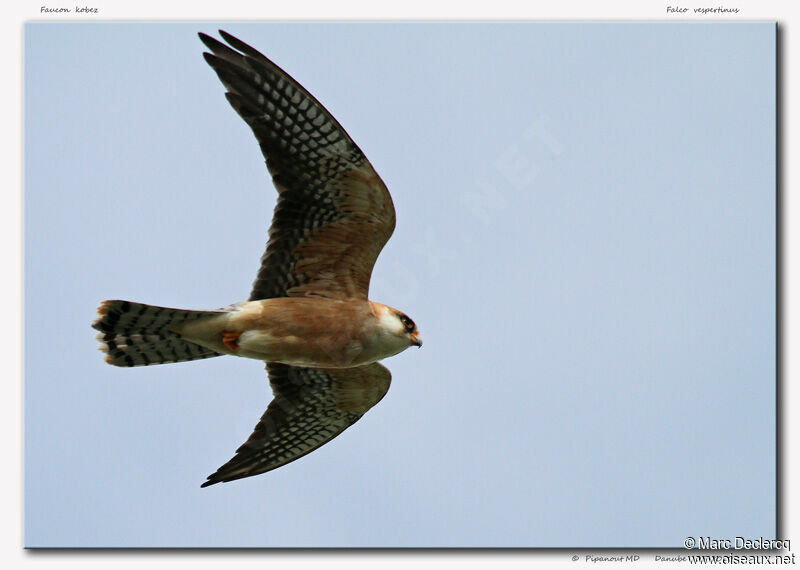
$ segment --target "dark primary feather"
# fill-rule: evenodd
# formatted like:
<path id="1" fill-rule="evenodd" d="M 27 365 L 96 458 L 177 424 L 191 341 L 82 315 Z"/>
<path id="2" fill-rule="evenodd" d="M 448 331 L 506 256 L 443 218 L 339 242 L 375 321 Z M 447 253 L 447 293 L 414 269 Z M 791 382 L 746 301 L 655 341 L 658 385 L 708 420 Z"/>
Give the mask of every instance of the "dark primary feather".
<path id="1" fill-rule="evenodd" d="M 235 456 L 209 477 L 202 487 L 264 473 L 298 459 L 330 441 L 362 417 L 367 410 L 379 402 L 389 389 L 391 373 L 379 363 L 348 369 L 319 369 L 294 367 L 271 362 L 267 366 L 274 397 L 249 439 L 238 449 Z"/>
<path id="2" fill-rule="evenodd" d="M 226 97 L 236 111 L 253 130 L 279 193 L 266 251 L 249 300 L 288 296 L 308 295 L 341 298 L 357 296 L 366 298 L 370 275 L 377 256 L 393 231 L 395 219 L 390 195 L 362 152 L 332 115 L 307 91 L 284 71 L 256 50 L 224 31 L 219 32 L 230 47 L 201 32 L 200 38 L 211 51 L 203 55 L 227 89 Z"/>

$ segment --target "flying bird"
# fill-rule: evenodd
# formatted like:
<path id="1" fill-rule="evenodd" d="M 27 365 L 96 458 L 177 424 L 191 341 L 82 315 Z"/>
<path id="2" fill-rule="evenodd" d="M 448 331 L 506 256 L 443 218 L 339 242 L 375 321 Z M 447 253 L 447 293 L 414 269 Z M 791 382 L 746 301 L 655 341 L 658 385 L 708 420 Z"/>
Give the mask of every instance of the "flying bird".
<path id="1" fill-rule="evenodd" d="M 248 300 L 221 309 L 202 311 L 166 308 L 119 300 L 103 301 L 93 324 L 108 364 L 125 367 L 170 363 L 228 355 L 264 360 L 274 397 L 247 441 L 239 447 L 233 458 L 208 477 L 202 487 L 264 473 L 304 456 L 337 436 L 383 398 L 390 385 L 391 373 L 377 361 L 395 355 L 411 346 L 423 346 L 417 326 L 405 313 L 368 299 L 370 277 L 378 255 L 395 228 L 395 211 L 389 191 L 368 160 L 333 116 L 294 79 L 259 52 L 232 35 L 219 30 L 226 44 L 200 32 L 199 37 L 210 51 L 202 55 L 224 85 L 228 102 L 255 134 L 278 194 L 265 252 Z"/>

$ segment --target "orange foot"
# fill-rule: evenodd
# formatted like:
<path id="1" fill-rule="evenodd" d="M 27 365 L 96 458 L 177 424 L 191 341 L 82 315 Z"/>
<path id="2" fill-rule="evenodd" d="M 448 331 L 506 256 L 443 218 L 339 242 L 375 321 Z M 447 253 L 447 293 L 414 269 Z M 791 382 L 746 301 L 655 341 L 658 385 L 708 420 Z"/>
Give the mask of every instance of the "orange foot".
<path id="1" fill-rule="evenodd" d="M 236 352 L 238 349 L 238 340 L 242 332 L 232 331 L 222 331 L 221 336 L 222 342 L 227 348 L 233 352 Z"/>

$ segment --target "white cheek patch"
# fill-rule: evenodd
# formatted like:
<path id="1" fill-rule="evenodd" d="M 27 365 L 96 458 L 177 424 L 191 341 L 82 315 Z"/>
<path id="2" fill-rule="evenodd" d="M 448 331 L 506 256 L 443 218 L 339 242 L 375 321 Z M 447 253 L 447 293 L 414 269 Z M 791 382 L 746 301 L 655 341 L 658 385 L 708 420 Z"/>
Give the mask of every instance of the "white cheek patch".
<path id="1" fill-rule="evenodd" d="M 400 334 L 405 330 L 400 320 L 395 314 L 388 310 L 384 310 L 380 315 L 378 319 L 380 328 L 388 332 L 395 334 Z"/>

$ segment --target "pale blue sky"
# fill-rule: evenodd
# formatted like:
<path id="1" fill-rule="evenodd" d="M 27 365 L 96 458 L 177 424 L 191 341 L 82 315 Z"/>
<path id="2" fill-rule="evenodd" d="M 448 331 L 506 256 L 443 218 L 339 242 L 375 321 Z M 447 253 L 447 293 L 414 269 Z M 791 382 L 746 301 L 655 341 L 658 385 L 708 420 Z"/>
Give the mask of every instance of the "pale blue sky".
<path id="1" fill-rule="evenodd" d="M 25 31 L 25 545 L 30 546 L 577 546 L 679 547 L 687 535 L 772 537 L 775 518 L 775 26 L 771 24 L 203 24 L 27 24 Z M 185 308 L 214 308 L 247 298 L 263 249 L 275 194 L 253 136 L 225 101 L 221 84 L 203 60 L 198 31 L 213 33 L 221 26 L 266 54 L 321 100 L 364 151 L 393 193 L 399 224 L 375 268 L 370 298 L 398 307 L 418 322 L 426 346 L 384 361 L 394 375 L 387 398 L 339 438 L 303 459 L 265 475 L 200 490 L 199 485 L 246 439 L 271 397 L 262 364 L 233 357 L 134 370 L 105 366 L 89 325 L 101 299 L 120 298 Z"/>

